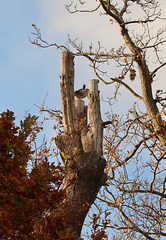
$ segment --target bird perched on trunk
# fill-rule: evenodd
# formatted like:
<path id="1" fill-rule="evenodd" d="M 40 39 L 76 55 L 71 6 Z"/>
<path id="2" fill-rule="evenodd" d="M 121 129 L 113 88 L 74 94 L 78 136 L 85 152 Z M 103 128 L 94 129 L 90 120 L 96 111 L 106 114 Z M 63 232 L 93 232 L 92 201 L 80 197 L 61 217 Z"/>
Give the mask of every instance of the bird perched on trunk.
<path id="1" fill-rule="evenodd" d="M 75 96 L 79 99 L 80 99 L 84 98 L 88 96 L 88 91 L 90 90 L 86 88 L 85 83 L 82 88 L 83 89 L 80 89 L 74 92 Z"/>

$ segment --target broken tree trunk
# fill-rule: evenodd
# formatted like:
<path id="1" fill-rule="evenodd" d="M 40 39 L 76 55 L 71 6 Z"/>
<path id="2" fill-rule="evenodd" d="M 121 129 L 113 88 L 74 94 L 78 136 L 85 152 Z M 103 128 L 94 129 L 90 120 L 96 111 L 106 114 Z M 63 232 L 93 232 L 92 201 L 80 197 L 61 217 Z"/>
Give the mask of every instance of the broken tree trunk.
<path id="1" fill-rule="evenodd" d="M 75 232 L 76 240 L 80 237 L 82 227 L 87 213 L 90 207 L 93 203 L 101 186 L 105 184 L 107 178 L 104 172 L 106 162 L 102 155 L 103 132 L 103 128 L 100 110 L 100 103 L 98 87 L 98 80 L 91 80 L 89 86 L 88 100 L 89 120 L 90 125 L 87 125 L 87 109 L 84 105 L 84 100 L 78 100 L 74 101 L 74 59 L 72 53 L 66 51 L 61 53 L 61 94 L 63 115 L 64 133 L 56 138 L 56 143 L 61 155 L 66 171 L 66 175 L 64 185 L 67 195 L 66 201 L 69 206 L 69 224 Z"/>

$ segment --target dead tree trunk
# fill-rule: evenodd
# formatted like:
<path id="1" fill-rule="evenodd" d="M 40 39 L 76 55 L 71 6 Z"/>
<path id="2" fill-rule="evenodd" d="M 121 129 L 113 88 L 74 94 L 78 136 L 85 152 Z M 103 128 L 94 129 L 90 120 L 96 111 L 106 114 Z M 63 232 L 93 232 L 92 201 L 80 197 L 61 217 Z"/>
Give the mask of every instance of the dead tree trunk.
<path id="1" fill-rule="evenodd" d="M 66 201 L 69 205 L 69 225 L 73 228 L 76 233 L 76 240 L 80 237 L 82 227 L 87 213 L 90 207 L 93 203 L 101 186 L 105 184 L 107 178 L 104 172 L 106 162 L 102 155 L 103 132 L 103 128 L 100 110 L 100 103 L 98 87 L 98 80 L 91 80 L 89 86 L 88 100 L 89 116 L 89 121 L 90 125 L 87 125 L 87 110 L 83 103 L 83 100 L 78 100 L 74 101 L 74 58 L 72 53 L 66 51 L 61 53 L 61 92 L 63 116 L 64 131 L 63 135 L 57 137 L 56 140 L 57 147 L 59 148 L 62 159 L 65 166 L 66 172 L 64 187 L 67 193 L 67 197 Z"/>

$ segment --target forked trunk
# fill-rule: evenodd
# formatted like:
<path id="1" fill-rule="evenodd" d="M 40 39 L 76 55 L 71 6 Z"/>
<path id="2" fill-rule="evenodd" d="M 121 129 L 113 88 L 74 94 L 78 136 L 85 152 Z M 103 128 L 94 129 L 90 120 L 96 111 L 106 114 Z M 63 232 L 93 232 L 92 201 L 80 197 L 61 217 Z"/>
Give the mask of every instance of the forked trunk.
<path id="1" fill-rule="evenodd" d="M 102 155 L 103 128 L 100 110 L 100 103 L 98 87 L 98 80 L 91 80 L 89 86 L 88 100 L 89 118 L 89 125 L 87 125 L 87 109 L 84 105 L 84 101 L 82 99 L 74 100 L 74 59 L 72 53 L 64 51 L 61 56 L 61 92 L 63 116 L 64 132 L 62 135 L 56 138 L 57 147 L 59 148 L 62 159 L 65 166 L 66 172 L 64 187 L 67 193 L 67 197 L 66 201 L 69 206 L 69 220 L 68 225 L 71 226 L 76 233 L 75 236 L 77 240 L 80 237 L 81 231 L 86 215 L 94 201 L 101 186 L 105 184 L 107 177 L 104 171 L 106 164 L 106 162 Z"/>

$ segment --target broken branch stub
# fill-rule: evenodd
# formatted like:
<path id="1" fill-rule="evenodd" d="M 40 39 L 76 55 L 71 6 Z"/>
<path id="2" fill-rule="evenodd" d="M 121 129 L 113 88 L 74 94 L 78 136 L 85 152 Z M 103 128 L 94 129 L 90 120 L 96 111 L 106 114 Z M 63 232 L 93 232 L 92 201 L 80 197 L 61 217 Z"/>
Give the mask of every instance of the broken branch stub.
<path id="1" fill-rule="evenodd" d="M 74 127 L 75 110 L 74 107 L 74 57 L 72 53 L 67 51 L 65 51 L 61 53 L 61 77 L 60 75 L 61 81 L 60 86 L 61 90 L 62 108 L 63 113 L 63 117 L 64 131 L 67 132 L 71 132 Z"/>
<path id="2" fill-rule="evenodd" d="M 101 156 L 103 155 L 102 151 L 103 135 L 103 129 L 101 116 L 100 107 L 100 99 L 99 95 L 98 86 L 99 81 L 95 79 L 89 81 L 89 93 L 88 97 L 89 115 L 89 120 L 91 127 L 90 129 L 93 146 L 99 155 Z"/>
<path id="3" fill-rule="evenodd" d="M 79 124 L 85 127 L 87 124 L 87 106 L 83 105 L 86 103 L 84 101 L 80 99 L 76 99 L 75 102 L 75 106 L 76 120 L 76 124 Z"/>

